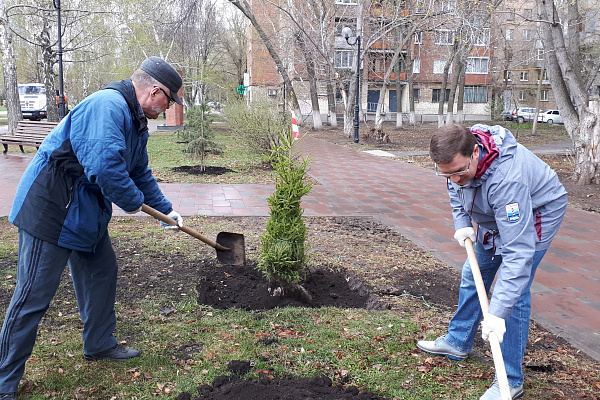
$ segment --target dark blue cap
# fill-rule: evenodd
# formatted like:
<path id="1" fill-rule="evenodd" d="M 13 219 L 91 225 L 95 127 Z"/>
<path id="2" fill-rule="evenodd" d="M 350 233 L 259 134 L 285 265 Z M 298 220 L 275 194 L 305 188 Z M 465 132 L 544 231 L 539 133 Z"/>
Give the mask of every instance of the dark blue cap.
<path id="1" fill-rule="evenodd" d="M 161 58 L 156 56 L 152 56 L 145 60 L 141 65 L 140 69 L 147 73 L 170 90 L 171 96 L 176 103 L 182 105 L 182 102 L 177 93 L 183 84 L 181 76 L 171 65 Z"/>

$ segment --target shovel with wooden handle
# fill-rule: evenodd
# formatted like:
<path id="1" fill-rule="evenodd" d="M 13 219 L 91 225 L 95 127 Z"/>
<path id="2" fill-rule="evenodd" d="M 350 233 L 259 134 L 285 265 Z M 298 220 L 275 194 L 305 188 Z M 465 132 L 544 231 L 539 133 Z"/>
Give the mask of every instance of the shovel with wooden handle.
<path id="1" fill-rule="evenodd" d="M 510 389 L 502 354 L 499 340 L 494 331 L 489 333 L 489 342 L 491 347 L 494 363 L 502 400 L 511 400 Z M 489 304 L 487 295 L 480 270 L 471 239 L 467 238 L 464 242 L 475 283 L 480 304 L 484 316 L 488 312 Z"/>
<path id="2" fill-rule="evenodd" d="M 216 249 L 218 259 L 221 263 L 230 265 L 241 266 L 245 264 L 245 252 L 244 237 L 242 234 L 226 232 L 219 232 L 216 242 L 208 238 L 196 231 L 186 226 L 179 227 L 179 229 L 189 235 L 198 239 Z M 173 226 L 178 226 L 177 222 L 173 219 L 145 204 L 142 204 L 142 211 L 161 221 Z"/>

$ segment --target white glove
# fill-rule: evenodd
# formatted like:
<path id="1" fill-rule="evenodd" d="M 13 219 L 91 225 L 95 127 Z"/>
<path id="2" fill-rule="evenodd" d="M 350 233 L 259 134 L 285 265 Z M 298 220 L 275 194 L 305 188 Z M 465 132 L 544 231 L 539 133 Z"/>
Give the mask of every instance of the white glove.
<path id="1" fill-rule="evenodd" d="M 494 315 L 487 313 L 484 318 L 481 324 L 482 326 L 482 338 L 487 341 L 489 337 L 490 332 L 494 332 L 498 338 L 499 342 L 502 343 L 504 334 L 506 330 L 505 320 Z"/>
<path id="2" fill-rule="evenodd" d="M 141 205 L 140 207 L 132 211 L 124 211 L 128 214 L 135 214 L 141 211 L 142 207 Z"/>
<path id="3" fill-rule="evenodd" d="M 454 237 L 462 247 L 466 247 L 464 241 L 469 237 L 474 244 L 476 240 L 476 236 L 474 228 L 470 227 L 464 227 L 466 228 L 461 228 L 455 231 Z"/>
<path id="4" fill-rule="evenodd" d="M 177 226 L 167 224 L 166 222 L 161 221 L 161 226 L 166 229 L 178 229 L 183 226 L 183 219 L 181 215 L 177 212 L 173 210 L 167 216 L 171 218 L 177 222 Z"/>

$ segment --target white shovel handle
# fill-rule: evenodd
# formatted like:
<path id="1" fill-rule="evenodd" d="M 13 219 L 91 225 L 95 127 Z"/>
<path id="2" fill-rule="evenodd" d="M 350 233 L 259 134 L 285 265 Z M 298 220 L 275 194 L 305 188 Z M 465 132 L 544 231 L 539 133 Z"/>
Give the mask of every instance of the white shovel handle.
<path id="1" fill-rule="evenodd" d="M 502 400 L 512 400 L 505 367 L 502 354 L 499 339 L 493 331 L 489 335 L 489 342 L 491 347 L 494 363 Z M 467 251 L 469 261 L 476 286 L 478 296 L 481 308 L 484 315 L 488 312 L 489 306 L 487 294 L 483 281 L 471 239 L 467 238 L 465 241 L 465 247 Z"/>

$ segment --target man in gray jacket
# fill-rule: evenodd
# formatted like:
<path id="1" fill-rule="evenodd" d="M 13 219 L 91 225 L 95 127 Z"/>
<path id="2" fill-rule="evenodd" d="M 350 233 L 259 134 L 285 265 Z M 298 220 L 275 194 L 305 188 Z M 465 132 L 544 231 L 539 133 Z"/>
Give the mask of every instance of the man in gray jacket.
<path id="1" fill-rule="evenodd" d="M 430 156 L 436 165 L 436 174 L 446 178 L 455 229 L 455 238 L 463 248 L 466 237 L 472 240 L 486 290 L 489 291 L 497 273 L 498 275 L 487 315 L 482 314 L 469 261 L 463 265 L 458 308 L 450 322 L 447 334 L 432 341 L 419 341 L 416 347 L 429 353 L 443 355 L 455 360 L 465 359 L 471 350 L 480 321 L 482 326 L 482 337 L 486 340 L 492 330 L 500 340 L 512 399 L 523 396 L 523 377 L 522 364 L 528 336 L 531 307 L 530 289 L 537 268 L 559 228 L 567 208 L 567 194 L 554 171 L 531 152 L 517 142 L 511 133 L 501 126 L 476 125 L 470 128 L 454 124 L 444 126 L 435 132 L 430 142 Z M 496 380 L 479 400 L 501 399 L 499 387 Z"/>

